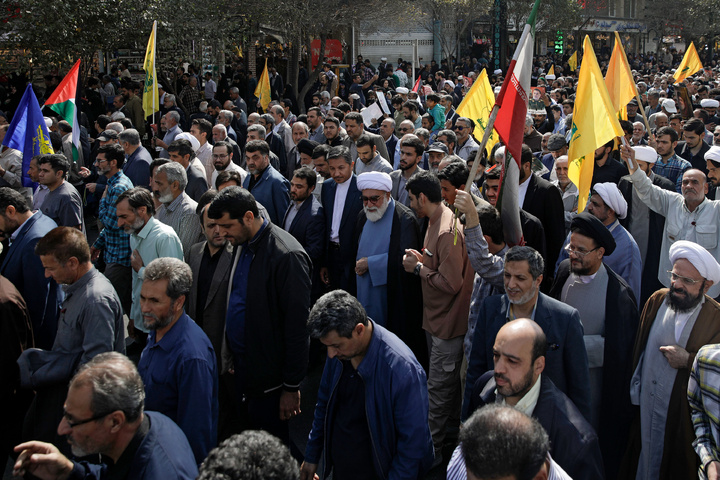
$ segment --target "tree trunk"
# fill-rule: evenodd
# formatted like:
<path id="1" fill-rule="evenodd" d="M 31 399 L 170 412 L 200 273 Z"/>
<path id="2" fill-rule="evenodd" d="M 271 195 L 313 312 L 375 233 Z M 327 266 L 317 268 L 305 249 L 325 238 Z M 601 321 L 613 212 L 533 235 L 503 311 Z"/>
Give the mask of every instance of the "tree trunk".
<path id="1" fill-rule="evenodd" d="M 314 70 L 310 74 L 308 80 L 299 93 L 297 98 L 300 108 L 301 115 L 302 114 L 306 113 L 305 102 L 304 100 L 306 95 L 318 77 L 322 70 L 322 66 L 326 45 L 326 34 L 321 32 L 320 37 L 321 44 L 318 58 L 318 62 Z M 308 66 L 311 66 L 312 58 L 312 52 L 311 43 L 308 41 L 308 51 L 310 52 L 310 56 Z"/>
<path id="2" fill-rule="evenodd" d="M 298 35 L 298 38 L 293 39 L 290 59 L 289 68 L 293 74 L 288 76 L 287 82 L 292 84 L 292 88 L 296 99 L 298 99 L 298 92 L 299 66 L 301 47 L 300 49 L 301 41 L 301 36 Z"/>

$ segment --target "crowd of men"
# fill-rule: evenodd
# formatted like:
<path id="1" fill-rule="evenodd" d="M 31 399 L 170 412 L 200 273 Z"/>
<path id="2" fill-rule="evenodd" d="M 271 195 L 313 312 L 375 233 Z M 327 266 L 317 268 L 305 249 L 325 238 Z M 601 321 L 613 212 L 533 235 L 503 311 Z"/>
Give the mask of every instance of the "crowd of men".
<path id="1" fill-rule="evenodd" d="M 716 479 L 720 473 L 720 398 L 717 393 L 720 346 L 720 176 L 720 83 L 706 70 L 683 82 L 693 101 L 693 117 L 679 115 L 670 71 L 635 75 L 650 131 L 633 99 L 621 124 L 626 135 L 596 149 L 591 193 L 582 212 L 577 188 L 568 177 L 568 149 L 576 76 L 557 63 L 554 75 L 542 75 L 550 59 L 537 57 L 534 73 L 544 109 L 530 109 L 524 130 L 517 207 L 523 241 L 513 246 L 500 213 L 505 146 L 478 153 L 483 126 L 455 111 L 486 62 L 462 58 L 453 72 L 446 62 L 417 70 L 431 91 L 410 92 L 414 82 L 407 63 L 372 65 L 361 59 L 341 78 L 326 64 L 303 114 L 284 93 L 282 76 L 271 69 L 273 100 L 264 112 L 253 96 L 242 99 L 241 89 L 180 68 L 173 79 L 177 95 L 163 89 L 161 115 L 143 119 L 137 83 L 124 76 L 116 97 L 111 77 L 103 78 L 102 109 L 90 131 L 81 125 L 82 152 L 72 152 L 72 126 L 49 115 L 46 119 L 57 153 L 34 156 L 24 173 L 22 153 L 4 146 L 0 155 L 0 307 L 5 348 L 3 394 L 11 414 L 2 435 L 2 449 L 14 458 L 16 474 L 45 478 L 216 478 L 217 472 L 275 469 L 280 478 L 422 479 L 433 469 L 447 467 L 447 478 Z M 313 412 L 301 412 L 301 386 L 323 352 L 327 352 Z M 292 442 L 289 425 L 299 415 L 313 416 L 305 453 Z M 361 111 L 383 95 L 393 110 L 381 118 L 367 119 Z M 496 70 L 491 76 L 497 95 L 504 76 Z M 22 186 L 24 174 L 38 187 Z"/>

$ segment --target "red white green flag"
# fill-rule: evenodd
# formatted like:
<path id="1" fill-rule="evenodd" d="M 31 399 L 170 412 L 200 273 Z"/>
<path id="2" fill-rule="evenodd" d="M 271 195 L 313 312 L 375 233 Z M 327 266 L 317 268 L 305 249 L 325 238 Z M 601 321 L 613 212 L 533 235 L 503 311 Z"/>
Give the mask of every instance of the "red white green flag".
<path id="1" fill-rule="evenodd" d="M 72 126 L 73 161 L 77 162 L 79 157 L 80 145 L 80 129 L 78 121 L 78 109 L 76 99 L 79 77 L 79 68 L 81 60 L 78 60 L 55 90 L 47 100 L 45 104 L 58 114 Z"/>

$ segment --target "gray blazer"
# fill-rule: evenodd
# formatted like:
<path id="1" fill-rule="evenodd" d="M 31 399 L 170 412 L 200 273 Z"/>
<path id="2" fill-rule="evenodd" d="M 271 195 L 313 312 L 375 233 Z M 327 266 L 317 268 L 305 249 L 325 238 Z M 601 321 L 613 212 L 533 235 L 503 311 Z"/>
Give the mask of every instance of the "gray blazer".
<path id="1" fill-rule="evenodd" d="M 400 179 L 402 175 L 402 170 L 398 169 L 390 173 L 390 176 L 392 181 L 392 185 L 391 194 L 394 200 L 398 201 Z M 418 166 L 416 172 L 420 172 L 424 170 Z M 407 207 L 411 207 L 410 206 L 408 201 Z"/>
<path id="2" fill-rule="evenodd" d="M 222 251 L 210 287 L 204 308 L 203 322 L 200 326 L 209 338 L 215 351 L 219 367 L 221 363 L 221 354 L 224 336 L 229 278 L 232 265 L 232 246 L 228 243 L 227 247 Z M 193 276 L 193 284 L 185 306 L 185 311 L 194 321 L 197 317 L 196 313 L 200 307 L 197 303 L 198 277 L 206 241 L 202 241 L 193 245 L 185 255 L 185 260 L 190 266 Z"/>
<path id="3" fill-rule="evenodd" d="M 366 131 L 362 132 L 371 138 L 373 144 L 376 148 L 377 153 L 379 153 L 386 161 L 387 159 L 392 166 L 393 164 L 391 158 L 388 153 L 386 145 L 384 139 L 379 135 Z M 350 150 L 351 157 L 353 161 L 357 161 L 357 148 L 354 141 L 348 137 L 348 147 Z"/>

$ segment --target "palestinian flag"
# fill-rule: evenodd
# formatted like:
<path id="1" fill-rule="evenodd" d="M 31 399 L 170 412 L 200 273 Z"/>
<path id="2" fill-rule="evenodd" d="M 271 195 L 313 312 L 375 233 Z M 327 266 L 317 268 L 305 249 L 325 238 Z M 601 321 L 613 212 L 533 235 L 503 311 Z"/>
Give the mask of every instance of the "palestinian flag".
<path id="1" fill-rule="evenodd" d="M 80 129 L 78 119 L 78 110 L 76 98 L 79 80 L 79 68 L 81 60 L 78 60 L 52 94 L 46 101 L 44 106 L 48 106 L 54 111 L 58 113 L 62 119 L 66 120 L 72 127 L 73 162 L 77 162 L 79 158 L 80 144 Z"/>

